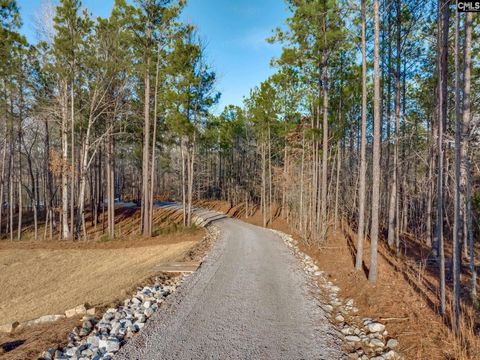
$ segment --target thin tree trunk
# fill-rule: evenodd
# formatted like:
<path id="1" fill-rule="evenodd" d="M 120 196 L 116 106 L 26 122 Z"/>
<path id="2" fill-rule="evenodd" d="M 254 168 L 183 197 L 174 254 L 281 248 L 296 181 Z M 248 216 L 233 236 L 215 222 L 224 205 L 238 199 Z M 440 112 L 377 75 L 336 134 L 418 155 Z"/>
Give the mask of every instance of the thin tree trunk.
<path id="1" fill-rule="evenodd" d="M 380 82 L 379 59 L 379 5 L 378 0 L 374 0 L 374 113 L 373 154 L 372 187 L 372 204 L 371 227 L 371 249 L 370 260 L 369 281 L 373 283 L 377 281 L 377 253 L 379 224 L 379 208 L 380 186 L 380 153 L 381 131 L 380 94 Z"/>
<path id="2" fill-rule="evenodd" d="M 435 149 L 435 124 L 432 116 L 430 135 L 429 157 L 428 172 L 428 176 L 427 180 L 428 182 L 427 205 L 426 233 L 425 235 L 426 239 L 426 243 L 428 247 L 432 247 L 432 223 L 433 207 L 434 181 L 434 173 L 435 159 L 434 155 Z"/>
<path id="3" fill-rule="evenodd" d="M 23 194 L 22 187 L 22 153 L 21 149 L 22 139 L 22 124 L 23 116 L 22 112 L 23 102 L 23 84 L 21 83 L 19 84 L 20 92 L 20 98 L 22 103 L 20 107 L 18 135 L 18 223 L 17 236 L 17 240 L 21 240 L 23 223 L 23 199 L 22 192 Z"/>
<path id="4" fill-rule="evenodd" d="M 443 223 L 444 219 L 443 212 L 443 206 L 444 186 L 443 182 L 444 174 L 444 143 L 443 138 L 444 126 L 446 121 L 447 105 L 447 71 L 448 49 L 448 35 L 449 11 L 448 0 L 439 1 L 439 8 L 438 12 L 439 18 L 439 40 L 441 40 L 441 44 L 439 47 L 439 90 L 438 94 L 439 98 L 438 103 L 439 103 L 438 131 L 437 149 L 438 155 L 437 194 L 437 207 L 436 230 L 436 241 L 438 245 L 438 250 L 440 265 L 439 269 L 440 273 L 440 313 L 444 316 L 446 305 L 445 266 L 444 244 L 443 229 Z"/>
<path id="5" fill-rule="evenodd" d="M 337 144 L 337 163 L 336 176 L 335 197 L 334 221 L 334 228 L 336 232 L 338 225 L 338 216 L 339 194 L 340 175 L 341 163 L 341 150 L 340 141 L 338 141 Z M 341 114 L 341 109 L 340 112 Z"/>
<path id="6" fill-rule="evenodd" d="M 150 58 L 149 54 L 146 54 L 147 58 L 146 64 L 146 68 L 144 76 L 144 126 L 143 149 L 143 159 L 142 174 L 143 172 L 142 187 L 142 232 L 144 237 L 151 237 L 150 216 L 150 198 L 149 194 L 150 188 L 150 169 L 149 165 L 150 153 L 150 76 L 149 72 L 150 62 Z M 150 41 L 151 34 L 149 29 L 147 36 L 147 41 Z"/>
<path id="7" fill-rule="evenodd" d="M 78 239 L 80 236 L 80 231 L 82 226 L 84 226 L 83 222 L 85 218 L 84 213 L 85 201 L 85 197 L 87 174 L 88 169 L 90 164 L 89 157 L 90 150 L 91 132 L 93 124 L 93 115 L 91 112 L 88 122 L 87 130 L 85 135 L 82 154 L 81 153 L 80 160 L 81 163 L 80 168 L 80 177 L 78 198 L 77 205 L 78 203 L 78 208 L 76 226 L 75 234 Z M 108 173 L 107 176 L 108 179 Z"/>
<path id="8" fill-rule="evenodd" d="M 108 126 L 107 133 L 107 160 L 106 164 L 107 180 L 107 202 L 108 200 L 107 208 L 108 230 L 108 235 L 110 239 L 115 238 L 115 197 L 114 184 L 115 180 L 114 163 L 114 151 L 113 126 L 113 119 L 111 119 L 107 125 Z"/>
<path id="9" fill-rule="evenodd" d="M 460 48 L 459 21 L 459 13 L 457 10 L 455 18 L 455 49 L 454 53 L 455 69 L 455 152 L 454 191 L 454 219 L 453 242 L 453 296 L 452 327 L 457 334 L 460 329 L 460 295 L 461 257 L 461 243 L 463 239 L 463 214 L 464 192 L 462 192 L 460 184 L 461 180 L 460 172 L 462 160 L 462 125 L 460 105 L 460 71 L 459 58 Z"/>
<path id="10" fill-rule="evenodd" d="M 10 240 L 13 241 L 13 228 L 14 206 L 14 188 L 13 190 L 14 184 L 14 175 L 13 177 L 14 168 L 13 143 L 13 137 L 12 137 L 10 146 L 11 150 L 9 162 L 10 162 L 9 169 L 9 211 L 10 209 L 9 216 L 9 222 Z"/>
<path id="11" fill-rule="evenodd" d="M 360 166 L 358 197 L 359 195 L 358 218 L 357 248 L 355 269 L 358 270 L 362 270 L 363 254 L 363 246 L 365 230 L 365 203 L 366 181 L 366 142 L 367 92 L 366 75 L 367 71 L 366 56 L 366 0 L 361 0 L 362 33 L 362 112 L 361 135 Z"/>
<path id="12" fill-rule="evenodd" d="M 3 148 L 2 159 L 2 166 L 0 184 L 0 237 L 2 233 L 2 217 L 3 203 L 4 189 L 5 183 L 4 185 L 5 171 L 6 152 L 7 142 L 7 136 L 5 136 L 5 140 Z"/>
<path id="13" fill-rule="evenodd" d="M 51 214 L 50 213 L 52 205 L 51 181 L 51 175 L 49 167 L 50 165 L 50 151 L 49 146 L 50 148 L 49 137 L 49 131 L 48 120 L 44 119 L 45 134 L 44 147 L 45 158 L 44 163 L 44 195 L 45 217 L 45 227 L 43 239 L 46 240 L 47 234 L 48 226 L 51 220 L 50 218 Z"/>
<path id="14" fill-rule="evenodd" d="M 398 169 L 399 163 L 398 161 L 399 143 L 400 112 L 401 106 L 400 81 L 401 57 L 401 0 L 396 0 L 396 9 L 397 13 L 396 26 L 396 65 L 394 85 L 395 97 L 395 113 L 394 136 L 394 151 L 393 168 L 391 194 L 390 198 L 388 224 L 388 244 L 391 249 L 398 241 L 397 237 L 399 225 L 399 215 L 398 211 L 399 191 Z M 397 247 L 397 253 L 399 250 Z"/>
<path id="15" fill-rule="evenodd" d="M 187 226 L 191 227 L 192 223 L 192 211 L 193 189 L 193 184 L 194 162 L 195 156 L 196 136 L 194 132 L 193 138 L 192 151 L 190 155 L 187 149 Z"/>
<path id="16" fill-rule="evenodd" d="M 62 186 L 62 239 L 65 240 L 69 239 L 70 235 L 68 220 L 68 164 L 68 130 L 67 126 L 68 116 L 67 110 L 68 106 L 67 86 L 68 85 L 64 84 L 64 88 L 62 108 L 63 113 L 62 116 L 62 170 L 61 178 Z"/>
<path id="17" fill-rule="evenodd" d="M 470 164 L 469 143 L 471 127 L 471 68 L 472 46 L 472 28 L 473 14 L 470 12 L 466 14 L 465 25 L 465 41 L 464 45 L 465 49 L 464 76 L 463 120 L 462 132 L 463 143 L 461 156 L 462 160 L 461 173 L 462 181 L 461 179 L 462 189 L 465 193 L 465 210 L 466 226 L 467 230 L 465 235 L 469 247 L 470 259 L 469 263 L 471 275 L 471 287 L 470 292 L 472 299 L 477 300 L 477 278 L 475 262 L 475 254 L 473 230 L 471 188 L 471 173 Z"/>
<path id="18" fill-rule="evenodd" d="M 300 178 L 301 176 L 300 185 L 300 201 L 299 220 L 299 224 L 300 224 L 299 228 L 301 233 L 302 233 L 304 229 L 303 226 L 303 221 L 304 203 L 304 199 L 303 195 L 304 191 L 304 173 L 305 151 L 305 129 L 302 129 L 302 145 L 301 166 L 301 171 Z"/>
<path id="19" fill-rule="evenodd" d="M 152 146 L 151 173 L 151 185 L 149 194 L 150 198 L 150 205 L 151 207 L 149 223 L 150 227 L 150 232 L 154 231 L 153 230 L 153 209 L 154 197 L 155 175 L 156 153 L 157 124 L 158 100 L 159 69 L 160 61 L 160 51 L 158 51 L 157 54 L 156 73 L 155 77 L 154 100 L 154 110 L 153 123 Z"/>
<path id="20" fill-rule="evenodd" d="M 268 130 L 268 151 L 269 181 L 269 192 L 268 213 L 268 220 L 271 227 L 272 221 L 273 223 L 272 212 L 272 168 L 271 161 L 272 157 L 271 152 L 271 132 L 270 125 L 269 123 Z"/>
<path id="21" fill-rule="evenodd" d="M 263 206 L 262 210 L 263 220 L 263 225 L 265 228 L 267 224 L 266 203 L 266 152 L 265 145 L 266 144 L 262 143 L 262 202 Z"/>
<path id="22" fill-rule="evenodd" d="M 184 140 L 182 137 L 181 142 L 181 151 L 182 171 L 182 195 L 183 215 L 183 225 L 185 226 L 187 225 L 186 198 L 186 176 L 185 155 L 184 144 Z"/>
<path id="23" fill-rule="evenodd" d="M 327 234 L 327 190 L 328 168 L 328 132 L 329 128 L 328 121 L 329 92 L 328 85 L 328 66 L 327 53 L 324 56 L 324 74 L 323 95 L 324 93 L 323 102 L 323 145 L 322 162 L 321 207 L 321 218 L 322 234 L 321 238 L 324 242 Z M 324 22 L 324 42 L 326 46 L 326 25 Z"/>
<path id="24" fill-rule="evenodd" d="M 22 217 L 23 213 L 23 209 L 22 188 L 21 174 L 22 170 L 21 163 L 20 157 L 21 159 L 21 154 L 19 149 L 19 159 L 18 180 L 18 219 L 17 236 L 17 240 L 21 240 L 23 221 Z"/>
<path id="25" fill-rule="evenodd" d="M 37 193 L 37 188 L 34 174 L 33 169 L 32 161 L 30 152 L 27 152 L 27 160 L 30 177 L 31 184 L 32 184 L 30 193 L 31 201 L 31 206 L 33 211 L 34 219 L 34 239 L 38 241 L 38 221 L 37 212 L 38 208 Z"/>
<path id="26" fill-rule="evenodd" d="M 286 205 L 287 207 L 287 184 L 288 162 L 288 142 L 286 138 L 286 133 L 287 135 L 286 129 L 287 123 L 285 120 L 285 124 L 284 155 L 283 173 L 282 204 L 282 208 L 281 210 L 282 218 L 285 219 L 287 214 Z M 1 203 L 1 198 L 0 201 Z"/>
<path id="27" fill-rule="evenodd" d="M 71 122 L 71 171 L 70 204 L 70 234 L 73 240 L 75 240 L 74 230 L 75 212 L 75 203 L 74 199 L 75 193 L 75 145 L 74 134 L 75 130 L 74 125 L 74 120 L 75 116 L 74 111 L 74 83 L 72 80 L 71 89 Z"/>

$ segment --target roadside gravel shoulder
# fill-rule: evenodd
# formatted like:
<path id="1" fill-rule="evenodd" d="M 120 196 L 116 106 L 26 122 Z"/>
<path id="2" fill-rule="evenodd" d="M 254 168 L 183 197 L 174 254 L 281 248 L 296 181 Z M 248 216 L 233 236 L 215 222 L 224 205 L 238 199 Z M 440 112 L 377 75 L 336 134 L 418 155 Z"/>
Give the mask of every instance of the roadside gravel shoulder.
<path id="1" fill-rule="evenodd" d="M 279 236 L 270 231 L 232 219 L 224 219 L 214 222 L 221 234 L 198 271 L 188 276 L 146 325 L 140 334 L 132 339 L 120 350 L 115 359 L 231 359 L 341 359 L 343 355 L 337 330 L 328 320 L 325 312 L 312 294 L 310 282 L 300 263 L 285 245 Z"/>

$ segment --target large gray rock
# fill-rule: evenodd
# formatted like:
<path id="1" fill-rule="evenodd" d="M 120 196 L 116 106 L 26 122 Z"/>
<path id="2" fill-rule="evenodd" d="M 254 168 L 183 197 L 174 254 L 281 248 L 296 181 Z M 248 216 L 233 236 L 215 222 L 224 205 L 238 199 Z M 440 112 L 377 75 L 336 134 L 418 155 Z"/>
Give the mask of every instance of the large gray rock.
<path id="1" fill-rule="evenodd" d="M 135 297 L 131 299 L 131 302 L 135 305 L 139 305 L 141 304 L 141 300 L 139 300 L 139 299 Z"/>
<path id="2" fill-rule="evenodd" d="M 352 335 L 348 335 L 350 336 L 346 336 L 345 339 L 346 341 L 356 343 L 356 342 L 360 342 L 360 338 L 358 336 Z"/>
<path id="3" fill-rule="evenodd" d="M 99 341 L 99 348 L 105 350 L 105 352 L 114 352 L 118 351 L 120 347 L 120 343 L 118 339 L 113 337 L 111 337 L 107 339 L 103 339 Z"/>
<path id="4" fill-rule="evenodd" d="M 145 323 L 139 322 L 138 321 L 134 323 L 134 327 L 136 331 L 140 331 L 145 325 Z"/>
<path id="5" fill-rule="evenodd" d="M 369 323 L 367 326 L 368 331 L 372 333 L 377 332 L 383 332 L 385 329 L 385 325 L 382 324 L 377 322 L 371 322 L 373 323 Z"/>
<path id="6" fill-rule="evenodd" d="M 70 347 L 72 348 L 67 348 L 65 352 L 66 355 L 70 357 L 72 357 L 76 355 L 78 350 L 78 348 L 76 347 Z"/>
<path id="7" fill-rule="evenodd" d="M 87 335 L 92 331 L 93 327 L 93 325 L 91 321 L 89 320 L 85 320 L 82 325 L 82 327 L 79 333 L 80 336 L 83 337 Z"/>
<path id="8" fill-rule="evenodd" d="M 41 358 L 41 359 L 46 360 L 53 360 L 55 353 L 55 349 L 50 349 L 42 353 Z"/>
<path id="9" fill-rule="evenodd" d="M 135 314 L 135 318 L 136 318 L 138 323 L 145 323 L 146 319 L 146 316 L 142 313 L 137 313 Z"/>
<path id="10" fill-rule="evenodd" d="M 148 300 L 144 302 L 143 305 L 144 308 L 147 309 L 151 307 L 152 303 L 152 302 Z"/>
<path id="11" fill-rule="evenodd" d="M 112 325 L 110 332 L 110 334 L 114 335 L 118 335 L 122 326 L 121 325 L 119 322 L 113 322 Z"/>
<path id="12" fill-rule="evenodd" d="M 87 344 L 88 344 L 92 347 L 99 347 L 99 343 L 100 339 L 97 335 L 89 335 L 87 339 Z"/>
<path id="13" fill-rule="evenodd" d="M 403 358 L 399 355 L 399 354 L 392 350 L 389 351 L 383 355 L 384 359 L 389 360 L 395 360 Z"/>
<path id="14" fill-rule="evenodd" d="M 115 316 L 116 315 L 112 312 L 107 312 L 103 315 L 102 320 L 106 322 L 107 322 L 112 320 Z"/>
<path id="15" fill-rule="evenodd" d="M 391 349 L 393 349 L 397 347 L 398 346 L 398 342 L 397 340 L 392 338 L 387 341 L 387 345 L 386 346 Z"/>
<path id="16" fill-rule="evenodd" d="M 376 348 L 383 348 L 385 345 L 383 341 L 379 339 L 375 338 L 374 338 L 370 340 L 369 343 L 370 346 Z"/>

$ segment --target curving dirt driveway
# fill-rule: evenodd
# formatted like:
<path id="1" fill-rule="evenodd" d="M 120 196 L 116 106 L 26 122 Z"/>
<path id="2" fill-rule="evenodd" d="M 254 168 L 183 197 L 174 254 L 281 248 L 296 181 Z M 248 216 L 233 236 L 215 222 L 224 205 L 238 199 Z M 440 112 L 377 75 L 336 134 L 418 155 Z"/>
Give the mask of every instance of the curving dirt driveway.
<path id="1" fill-rule="evenodd" d="M 127 343 L 117 355 L 116 359 L 145 360 L 178 359 L 322 359 L 334 360 L 343 358 L 333 327 L 308 291 L 308 281 L 297 260 L 289 251 L 280 238 L 271 231 L 236 220 L 227 218 L 213 221 L 222 234 L 199 270 L 188 278 L 175 294 L 169 297 L 165 305 L 149 322 L 140 335 Z"/>

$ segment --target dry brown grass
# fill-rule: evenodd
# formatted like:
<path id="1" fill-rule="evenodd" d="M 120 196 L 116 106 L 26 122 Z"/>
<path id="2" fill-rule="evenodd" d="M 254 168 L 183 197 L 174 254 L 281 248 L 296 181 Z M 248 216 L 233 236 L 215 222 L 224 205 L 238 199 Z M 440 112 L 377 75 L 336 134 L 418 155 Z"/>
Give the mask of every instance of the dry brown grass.
<path id="1" fill-rule="evenodd" d="M 156 264 L 181 258 L 203 237 L 205 231 L 198 229 L 184 229 L 176 225 L 178 215 L 162 210 L 155 210 L 154 221 L 160 235 L 150 239 L 144 239 L 136 234 L 139 221 L 139 211 L 135 209 L 118 209 L 116 216 L 117 228 L 123 232 L 119 239 L 110 240 L 105 236 L 95 234 L 91 226 L 89 230 L 91 235 L 89 241 L 35 241 L 29 240 L 12 242 L 5 240 L 0 242 L 0 289 L 2 289 L 0 299 L 0 323 L 29 320 L 43 315 L 60 313 L 81 303 L 87 303 L 93 306 L 108 303 L 122 295 L 140 281 L 153 275 Z M 25 235 L 26 240 L 32 238 Z M 102 228 L 98 225 L 97 232 Z"/>
<path id="2" fill-rule="evenodd" d="M 103 304 L 121 296 L 123 290 L 131 288 L 140 280 L 153 275 L 155 265 L 161 262 L 173 260 L 179 258 L 195 244 L 194 238 L 182 242 L 124 249 L 72 249 L 64 250 L 34 249 L 30 250 L 18 249 L 0 250 L 0 287 L 2 291 L 2 296 L 0 304 L 0 317 L 2 323 L 27 320 L 39 317 L 46 314 L 57 314 L 84 302 L 93 305 Z"/>
<path id="3" fill-rule="evenodd" d="M 162 209 L 155 210 L 154 216 L 155 236 L 151 238 L 143 238 L 138 235 L 139 219 L 139 211 L 135 209 L 117 209 L 116 218 L 118 238 L 111 240 L 102 234 L 103 224 L 88 227 L 89 241 L 32 240 L 31 226 L 24 234 L 23 241 L 0 240 L 0 324 L 15 321 L 24 321 L 48 314 L 58 314 L 81 303 L 87 303 L 98 308 L 104 308 L 124 299 L 137 286 L 151 282 L 154 276 L 161 275 L 155 268 L 158 263 L 170 261 L 198 259 L 209 248 L 209 242 L 203 241 L 205 233 L 204 229 L 186 228 L 178 225 L 181 220 L 180 214 Z M 16 360 L 35 359 L 40 353 L 48 348 L 64 344 L 67 338 L 66 334 L 78 325 L 79 318 L 72 318 L 40 326 L 26 327 L 12 334 L 0 334 L 0 359 Z"/>

